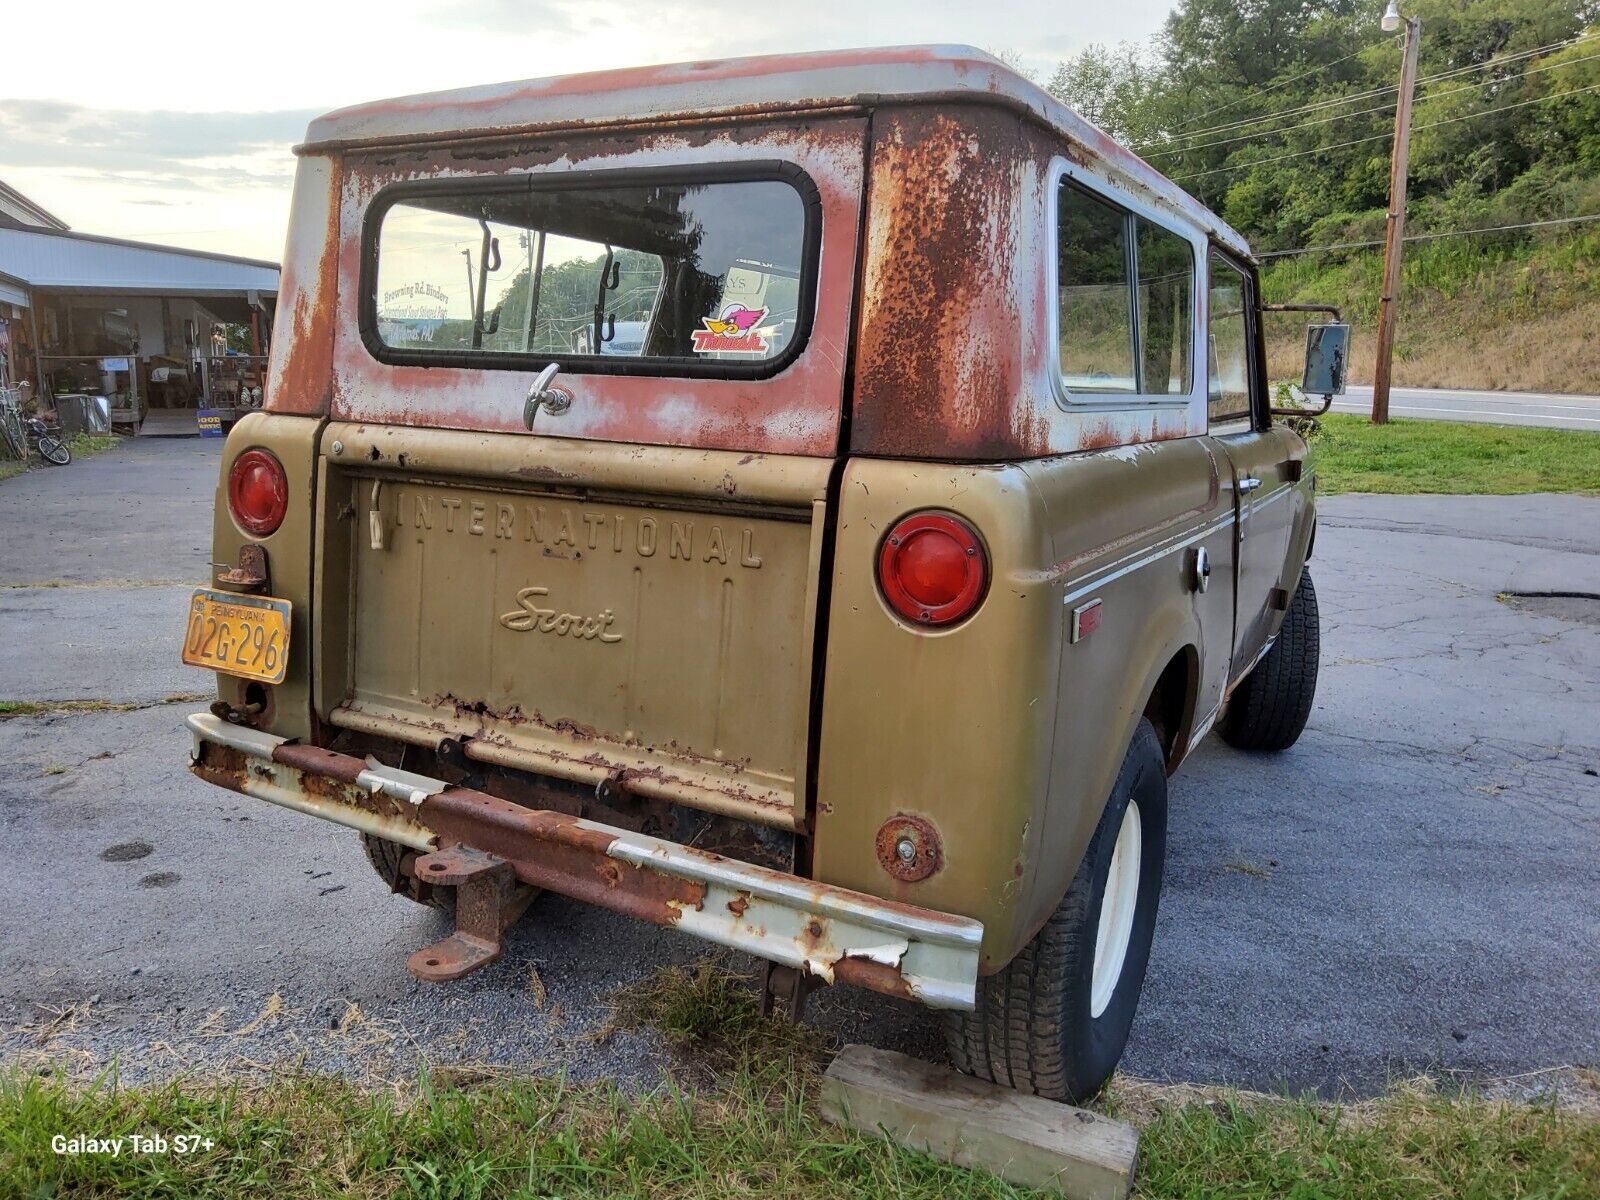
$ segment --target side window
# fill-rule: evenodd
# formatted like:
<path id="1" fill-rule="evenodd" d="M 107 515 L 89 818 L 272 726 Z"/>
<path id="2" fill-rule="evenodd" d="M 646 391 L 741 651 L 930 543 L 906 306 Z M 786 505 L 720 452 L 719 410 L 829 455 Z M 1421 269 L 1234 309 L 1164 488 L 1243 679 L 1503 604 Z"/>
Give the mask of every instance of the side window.
<path id="1" fill-rule="evenodd" d="M 1068 392 L 1136 394 L 1133 310 L 1126 212 L 1103 202 L 1065 181 L 1061 187 L 1058 245 L 1058 298 L 1060 369 Z"/>
<path id="2" fill-rule="evenodd" d="M 1193 331 L 1194 256 L 1189 243 L 1177 234 L 1136 217 L 1136 253 L 1138 273 L 1138 329 L 1141 364 L 1141 393 L 1149 395 L 1187 395 L 1191 387 L 1191 346 Z"/>
<path id="3" fill-rule="evenodd" d="M 1059 196 L 1057 299 L 1059 369 L 1068 394 L 1115 394 L 1154 397 L 1187 395 L 1193 383 L 1193 323 L 1196 261 L 1187 239 L 1093 194 L 1069 180 L 1062 180 Z"/>
<path id="4" fill-rule="evenodd" d="M 1215 252 L 1209 258 L 1208 327 L 1209 355 L 1208 414 L 1211 425 L 1249 417 L 1251 413 L 1251 377 L 1248 334 L 1250 281 L 1242 271 Z"/>

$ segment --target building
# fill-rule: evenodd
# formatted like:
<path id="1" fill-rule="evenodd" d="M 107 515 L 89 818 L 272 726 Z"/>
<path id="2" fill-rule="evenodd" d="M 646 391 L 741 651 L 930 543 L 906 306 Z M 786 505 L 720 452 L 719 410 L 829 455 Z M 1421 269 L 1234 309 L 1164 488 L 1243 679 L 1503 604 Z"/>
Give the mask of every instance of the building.
<path id="1" fill-rule="evenodd" d="M 279 279 L 276 263 L 79 233 L 19 193 L 0 182 L 0 373 L 8 384 L 27 382 L 44 401 L 73 394 L 107 395 L 120 423 L 137 426 L 148 408 L 236 407 L 259 401 Z"/>

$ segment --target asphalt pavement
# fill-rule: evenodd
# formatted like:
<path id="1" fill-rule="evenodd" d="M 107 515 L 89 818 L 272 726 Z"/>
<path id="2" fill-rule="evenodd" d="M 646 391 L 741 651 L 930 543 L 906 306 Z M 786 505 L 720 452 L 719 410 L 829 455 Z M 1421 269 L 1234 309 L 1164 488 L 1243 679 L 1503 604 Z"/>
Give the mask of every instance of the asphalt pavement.
<path id="1" fill-rule="evenodd" d="M 1318 704 L 1300 744 L 1280 756 L 1249 756 L 1209 742 L 1173 780 L 1166 884 L 1147 984 L 1124 1069 L 1161 1080 L 1368 1092 L 1415 1070 L 1491 1079 L 1600 1061 L 1600 622 L 1594 601 L 1509 592 L 1600 592 L 1600 500 L 1559 497 L 1346 497 L 1324 500 L 1313 568 L 1323 608 L 1324 658 Z M 407 953 L 444 935 L 442 918 L 384 890 L 349 832 L 199 782 L 187 773 L 183 716 L 199 704 L 166 699 L 207 689 L 210 677 L 176 665 L 186 587 L 206 576 L 216 442 L 136 441 L 105 455 L 0 484 L 0 700 L 102 699 L 134 707 L 0 720 L 0 841 L 8 850 L 7 934 L 0 942 L 0 1057 L 47 1055 L 92 1065 L 117 1056 L 125 1079 L 289 1061 L 357 1074 L 411 1070 L 416 1062 L 486 1061 L 647 1086 L 671 1060 L 654 1034 L 603 1034 L 609 997 L 664 962 L 689 964 L 708 952 L 700 942 L 546 895 L 512 934 L 504 960 L 452 986 L 423 986 L 403 970 Z M 940 1057 L 937 1018 L 915 1007 L 859 992 L 823 990 L 813 1000 L 814 1022 L 834 1036 Z"/>
<path id="2" fill-rule="evenodd" d="M 1600 395 L 1590 395 L 1449 389 L 1396 388 L 1390 388 L 1390 413 L 1392 417 L 1574 429 L 1600 433 Z M 1334 411 L 1369 414 L 1371 410 L 1372 386 L 1349 385 L 1346 395 L 1335 400 Z"/>

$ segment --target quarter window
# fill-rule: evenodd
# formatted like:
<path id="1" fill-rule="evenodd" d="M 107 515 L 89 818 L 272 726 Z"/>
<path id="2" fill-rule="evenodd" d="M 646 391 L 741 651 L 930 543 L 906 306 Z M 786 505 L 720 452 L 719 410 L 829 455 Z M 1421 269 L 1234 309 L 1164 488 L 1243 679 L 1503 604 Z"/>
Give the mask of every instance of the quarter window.
<path id="1" fill-rule="evenodd" d="M 1096 196 L 1071 181 L 1063 180 L 1059 195 L 1057 306 L 1060 370 L 1064 387 L 1070 394 L 1115 394 L 1154 397 L 1187 395 L 1192 385 L 1195 261 L 1189 243 L 1179 235 Z"/>
<path id="2" fill-rule="evenodd" d="M 1060 368 L 1067 391 L 1077 393 L 1136 393 L 1132 290 L 1130 286 L 1127 214 L 1067 182 L 1060 193 L 1060 224 L 1058 246 L 1058 297 Z"/>
<path id="3" fill-rule="evenodd" d="M 1209 259 L 1210 277 L 1208 296 L 1209 330 L 1209 353 L 1208 416 L 1211 425 L 1250 417 L 1251 409 L 1247 299 L 1250 294 L 1248 277 L 1229 261 L 1214 253 Z"/>
<path id="4" fill-rule="evenodd" d="M 1194 256 L 1188 241 L 1169 231 L 1138 217 L 1136 242 L 1138 281 L 1139 341 L 1141 353 L 1141 391 L 1146 394 L 1187 395 L 1191 385 L 1191 346 L 1193 331 Z"/>

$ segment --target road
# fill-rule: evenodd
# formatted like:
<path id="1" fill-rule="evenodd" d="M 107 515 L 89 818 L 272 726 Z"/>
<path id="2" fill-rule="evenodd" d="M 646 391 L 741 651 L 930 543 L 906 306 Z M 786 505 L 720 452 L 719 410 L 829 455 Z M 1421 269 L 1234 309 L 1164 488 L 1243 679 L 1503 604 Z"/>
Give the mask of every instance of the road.
<path id="1" fill-rule="evenodd" d="M 1453 389 L 1391 388 L 1390 411 L 1394 417 L 1573 429 L 1600 432 L 1600 395 L 1573 395 Z M 1334 411 L 1370 414 L 1372 387 L 1350 385 L 1346 395 L 1334 401 Z"/>
<path id="2" fill-rule="evenodd" d="M 1325 618 L 1320 700 L 1302 742 L 1282 756 L 1250 756 L 1210 742 L 1173 779 L 1167 874 L 1150 972 L 1124 1068 L 1145 1078 L 1366 1093 L 1415 1070 L 1482 1079 L 1600 1061 L 1600 622 L 1584 600 L 1500 601 L 1503 591 L 1600 591 L 1600 501 L 1569 497 L 1343 497 L 1325 501 L 1314 566 Z M 699 942 L 552 896 L 540 897 L 496 965 L 446 988 L 417 984 L 402 967 L 407 953 L 442 936 L 441 917 L 385 892 L 350 833 L 198 782 L 186 772 L 182 719 L 210 678 L 176 665 L 185 590 L 205 575 L 216 442 L 136 441 L 107 455 L 0 483 L 0 514 L 29 533 L 0 540 L 0 699 L 107 699 L 141 707 L 115 712 L 64 712 L 0 721 L 0 841 L 7 849 L 7 934 L 0 942 L 0 1058 L 49 1056 L 91 1066 L 118 1055 L 124 1081 L 290 1060 L 356 1075 L 410 1072 L 418 1060 L 487 1062 L 648 1086 L 674 1061 L 652 1033 L 599 1034 L 614 989 L 664 963 L 691 963 L 707 952 Z M 940 1057 L 937 1019 L 924 1010 L 864 993 L 824 989 L 813 1000 L 814 1021 L 830 1035 Z"/>

